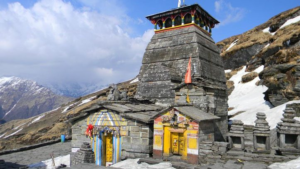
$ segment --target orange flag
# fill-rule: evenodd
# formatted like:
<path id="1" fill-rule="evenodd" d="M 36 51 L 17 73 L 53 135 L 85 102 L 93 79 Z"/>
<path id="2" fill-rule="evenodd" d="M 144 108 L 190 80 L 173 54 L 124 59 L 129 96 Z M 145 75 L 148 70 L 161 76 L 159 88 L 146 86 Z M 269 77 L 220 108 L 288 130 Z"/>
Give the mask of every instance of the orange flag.
<path id="1" fill-rule="evenodd" d="M 186 84 L 190 84 L 192 82 L 191 73 L 191 57 L 190 57 L 188 65 L 187 70 L 185 77 L 185 82 Z"/>

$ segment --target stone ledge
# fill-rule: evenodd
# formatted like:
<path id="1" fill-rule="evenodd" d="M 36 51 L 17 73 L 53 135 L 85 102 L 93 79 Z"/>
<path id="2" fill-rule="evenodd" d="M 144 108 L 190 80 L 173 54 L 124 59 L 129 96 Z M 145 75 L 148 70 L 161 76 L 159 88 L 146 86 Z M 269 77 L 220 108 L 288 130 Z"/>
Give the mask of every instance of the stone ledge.
<path id="1" fill-rule="evenodd" d="M 9 154 L 17 152 L 20 152 L 33 149 L 49 145 L 57 143 L 62 141 L 60 140 L 62 139 L 58 139 L 54 140 L 47 142 L 37 144 L 23 147 L 18 149 L 9 150 L 5 151 L 1 151 L 0 154 L 1 155 Z M 72 137 L 66 137 L 65 140 L 72 140 Z"/>

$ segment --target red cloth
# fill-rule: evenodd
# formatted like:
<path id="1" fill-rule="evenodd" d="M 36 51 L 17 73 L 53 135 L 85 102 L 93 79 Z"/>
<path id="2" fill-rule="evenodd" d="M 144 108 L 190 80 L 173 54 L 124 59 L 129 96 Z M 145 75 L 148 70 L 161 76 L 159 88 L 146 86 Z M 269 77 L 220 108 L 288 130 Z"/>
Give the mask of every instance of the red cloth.
<path id="1" fill-rule="evenodd" d="M 185 77 L 185 82 L 186 84 L 190 84 L 192 82 L 191 73 L 191 57 L 190 57 L 188 65 L 187 70 Z"/>
<path id="2" fill-rule="evenodd" d="M 89 124 L 86 130 L 85 134 L 90 137 L 92 137 L 92 135 L 93 125 L 91 124 Z"/>

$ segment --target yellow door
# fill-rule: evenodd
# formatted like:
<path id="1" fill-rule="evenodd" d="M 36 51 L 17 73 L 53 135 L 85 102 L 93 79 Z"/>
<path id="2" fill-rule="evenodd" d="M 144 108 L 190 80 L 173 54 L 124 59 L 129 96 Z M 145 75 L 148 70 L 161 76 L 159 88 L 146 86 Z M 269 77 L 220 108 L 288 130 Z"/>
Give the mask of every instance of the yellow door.
<path id="1" fill-rule="evenodd" d="M 113 160 L 113 139 L 112 134 L 107 134 L 106 139 L 106 162 L 112 162 Z"/>
<path id="2" fill-rule="evenodd" d="M 183 133 L 179 133 L 179 155 L 183 155 L 185 147 L 185 141 Z"/>
<path id="3" fill-rule="evenodd" d="M 172 151 L 170 151 L 174 154 L 179 154 L 179 134 L 177 133 L 171 133 L 171 139 Z"/>

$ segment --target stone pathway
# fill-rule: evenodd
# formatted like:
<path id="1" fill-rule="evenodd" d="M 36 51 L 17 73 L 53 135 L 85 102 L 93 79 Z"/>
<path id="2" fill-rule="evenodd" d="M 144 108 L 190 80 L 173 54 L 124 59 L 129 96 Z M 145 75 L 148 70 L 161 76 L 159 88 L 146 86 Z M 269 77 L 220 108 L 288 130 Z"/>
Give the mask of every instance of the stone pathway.
<path id="1" fill-rule="evenodd" d="M 4 160 L 6 168 L 10 168 L 12 169 L 17 168 L 24 167 L 30 164 L 38 163 L 44 160 L 50 159 L 51 158 L 50 154 L 53 153 L 54 157 L 62 156 L 70 154 L 71 150 L 71 143 L 69 140 L 68 142 L 62 143 L 58 143 L 33 149 L 32 150 L 28 150 L 0 156 L 0 160 Z"/>
<path id="2" fill-rule="evenodd" d="M 63 143 L 58 143 L 38 148 L 34 149 L 0 156 L 0 169 L 5 168 L 15 169 L 18 168 L 26 168 L 27 165 L 37 163 L 51 158 L 50 154 L 53 153 L 54 157 L 62 156 L 70 154 L 71 146 L 70 142 Z M 199 166 L 187 164 L 182 162 L 171 161 L 173 168 L 196 169 L 266 169 L 267 165 L 263 163 L 259 162 L 246 162 L 240 163 L 235 160 L 229 160 L 225 163 L 217 163 L 213 165 L 203 165 Z M 71 169 L 79 169 L 83 168 L 87 169 L 102 168 L 108 168 L 104 167 L 97 166 L 93 164 L 79 164 L 81 165 L 72 166 Z M 144 162 L 151 164 L 162 162 L 161 160 L 157 160 L 149 158 L 147 159 L 140 159 Z M 1 160 L 5 160 L 5 164 L 1 164 Z"/>
<path id="3" fill-rule="evenodd" d="M 267 165 L 265 163 L 257 162 L 246 162 L 240 163 L 233 160 L 228 160 L 225 164 L 219 163 L 215 163 L 217 164 L 211 165 L 205 166 L 205 165 L 195 168 L 196 169 L 200 168 L 203 169 L 267 169 Z"/>
<path id="4" fill-rule="evenodd" d="M 183 162 L 169 161 L 167 162 L 171 162 L 173 167 L 177 169 L 267 169 L 267 164 L 260 162 L 238 162 L 235 160 L 228 160 L 228 161 L 224 163 L 218 162 L 213 165 L 205 165 L 205 164 L 200 166 L 188 164 Z M 151 164 L 159 163 L 164 161 L 149 158 L 147 159 L 140 159 L 141 162 L 145 162 Z"/>

